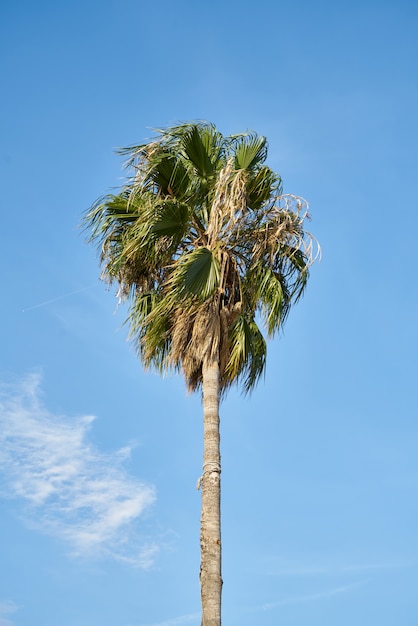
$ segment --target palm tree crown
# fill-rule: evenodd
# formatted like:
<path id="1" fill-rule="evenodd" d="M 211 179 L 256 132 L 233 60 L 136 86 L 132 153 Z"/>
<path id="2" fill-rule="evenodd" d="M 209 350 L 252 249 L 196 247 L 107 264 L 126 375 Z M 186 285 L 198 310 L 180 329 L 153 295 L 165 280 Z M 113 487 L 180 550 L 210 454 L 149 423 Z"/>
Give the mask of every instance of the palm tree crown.
<path id="1" fill-rule="evenodd" d="M 266 358 L 266 342 L 259 327 L 260 320 L 264 323 L 268 336 L 272 336 L 283 324 L 291 306 L 303 294 L 316 247 L 313 237 L 304 230 L 304 219 L 308 217 L 306 201 L 295 196 L 282 194 L 281 178 L 266 165 L 267 139 L 252 132 L 224 137 L 211 123 L 197 122 L 158 130 L 155 138 L 147 143 L 123 149 L 131 175 L 119 193 L 100 198 L 85 216 L 85 225 L 91 230 L 91 239 L 99 243 L 104 279 L 118 284 L 120 297 L 131 301 L 129 318 L 132 336 L 145 366 L 155 365 L 160 371 L 171 367 L 183 370 L 189 389 L 194 390 L 202 384 L 202 371 L 205 361 L 218 360 L 221 392 L 234 382 L 242 382 L 246 391 L 251 390 L 264 370 Z"/>

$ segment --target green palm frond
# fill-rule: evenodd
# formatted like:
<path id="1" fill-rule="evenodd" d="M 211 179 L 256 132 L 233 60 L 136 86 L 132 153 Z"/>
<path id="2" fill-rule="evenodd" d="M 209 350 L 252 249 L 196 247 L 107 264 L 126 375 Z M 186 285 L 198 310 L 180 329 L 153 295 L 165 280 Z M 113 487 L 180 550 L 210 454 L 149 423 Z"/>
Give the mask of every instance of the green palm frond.
<path id="1" fill-rule="evenodd" d="M 202 247 L 183 254 L 175 265 L 170 279 L 168 285 L 172 292 L 174 299 L 177 300 L 185 299 L 186 300 L 195 299 L 201 302 L 208 300 L 219 287 L 220 269 L 219 262 L 215 255 L 209 249 Z"/>
<path id="2" fill-rule="evenodd" d="M 131 306 L 129 315 L 130 329 L 130 337 L 133 338 L 141 359 L 146 367 L 154 366 L 158 371 L 162 372 L 167 366 L 171 340 L 170 335 L 170 313 L 167 303 L 161 295 L 154 292 L 147 292 L 149 293 L 139 294 L 134 298 Z"/>
<path id="3" fill-rule="evenodd" d="M 289 300 L 291 300 L 295 303 L 301 298 L 307 285 L 309 274 L 310 261 L 307 255 L 303 249 L 289 245 L 283 245 L 276 256 L 274 266 L 277 273 L 282 277 L 282 281 L 287 284 L 290 294 Z"/>
<path id="4" fill-rule="evenodd" d="M 156 153 L 153 158 L 149 163 L 150 170 L 149 173 L 149 178 L 153 183 L 157 185 L 158 190 L 164 195 L 168 195 L 180 198 L 185 197 L 190 186 L 190 181 L 187 171 L 182 162 L 178 157 L 164 151 Z"/>
<path id="5" fill-rule="evenodd" d="M 264 371 L 265 367 L 267 347 L 263 336 L 254 319 L 248 318 L 244 315 L 240 315 L 233 326 L 230 333 L 230 356 L 224 372 L 226 384 L 230 385 L 238 379 L 243 379 L 244 389 L 246 393 L 250 392 L 257 382 Z"/>
<path id="6" fill-rule="evenodd" d="M 269 337 L 273 336 L 280 328 L 284 321 L 288 312 L 290 302 L 286 284 L 281 275 L 270 267 L 259 260 L 249 271 L 246 277 L 243 288 L 248 293 L 247 297 L 252 304 L 253 309 L 260 308 Z"/>
<path id="7" fill-rule="evenodd" d="M 269 203 L 274 195 L 281 193 L 281 178 L 268 167 L 263 165 L 249 181 L 247 186 L 248 204 L 253 211 L 257 211 L 264 205 Z"/>
<path id="8" fill-rule="evenodd" d="M 175 201 L 166 201 L 158 206 L 157 210 L 154 215 L 154 219 L 150 227 L 150 232 L 157 237 L 173 237 L 178 244 L 185 235 L 189 219 L 189 208 L 187 204 L 177 202 Z"/>
<path id="9" fill-rule="evenodd" d="M 282 323 L 288 302 L 287 303 L 279 275 L 274 273 L 270 268 L 265 268 L 261 278 L 261 282 L 259 295 L 259 299 L 265 322 L 267 329 L 268 335 L 271 336 L 278 330 Z"/>
<path id="10" fill-rule="evenodd" d="M 260 166 L 265 161 L 267 154 L 267 141 L 265 137 L 256 135 L 255 133 L 250 133 L 250 134 L 238 137 L 236 141 L 235 154 L 235 165 L 237 169 L 241 169 L 250 170 L 256 166 Z"/>
<path id="11" fill-rule="evenodd" d="M 210 141 L 210 134 L 207 128 L 204 137 L 197 126 L 193 125 L 187 130 L 182 139 L 183 148 L 188 158 L 200 176 L 206 179 L 214 173 L 214 164 L 211 158 L 211 148 L 214 148 Z"/>
<path id="12" fill-rule="evenodd" d="M 132 223 L 136 218 L 135 207 L 128 207 L 128 199 L 127 194 L 122 193 L 118 195 L 107 194 L 96 201 L 85 215 L 82 222 L 82 229 L 90 231 L 89 241 L 96 241 L 100 245 L 102 239 L 110 230 L 123 228 L 125 224 Z"/>

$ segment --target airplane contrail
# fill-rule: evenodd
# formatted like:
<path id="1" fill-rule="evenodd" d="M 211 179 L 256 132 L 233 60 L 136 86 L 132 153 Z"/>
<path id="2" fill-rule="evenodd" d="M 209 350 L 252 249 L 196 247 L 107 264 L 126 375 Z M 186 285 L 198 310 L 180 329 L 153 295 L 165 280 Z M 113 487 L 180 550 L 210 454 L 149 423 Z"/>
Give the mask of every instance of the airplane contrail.
<path id="1" fill-rule="evenodd" d="M 22 309 L 22 313 L 30 311 L 47 305 L 66 298 L 86 290 L 91 288 L 91 286 L 87 286 L 89 287 L 83 287 L 83 288 L 72 291 L 59 296 L 42 302 L 25 309 Z"/>

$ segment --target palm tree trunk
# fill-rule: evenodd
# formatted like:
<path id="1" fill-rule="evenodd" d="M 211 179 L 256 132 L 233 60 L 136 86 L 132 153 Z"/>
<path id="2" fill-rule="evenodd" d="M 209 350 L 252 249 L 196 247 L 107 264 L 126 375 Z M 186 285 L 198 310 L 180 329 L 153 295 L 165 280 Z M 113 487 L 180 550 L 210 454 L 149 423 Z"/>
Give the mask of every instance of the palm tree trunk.
<path id="1" fill-rule="evenodd" d="M 221 626 L 221 594 L 222 588 L 221 565 L 221 528 L 220 505 L 220 475 L 221 471 L 220 458 L 219 403 L 219 365 L 217 361 L 204 362 L 202 376 L 203 382 L 204 442 L 204 457 L 202 481 L 201 480 L 202 496 L 201 529 L 200 533 L 201 551 L 201 566 L 200 570 L 202 615 L 202 626 Z"/>

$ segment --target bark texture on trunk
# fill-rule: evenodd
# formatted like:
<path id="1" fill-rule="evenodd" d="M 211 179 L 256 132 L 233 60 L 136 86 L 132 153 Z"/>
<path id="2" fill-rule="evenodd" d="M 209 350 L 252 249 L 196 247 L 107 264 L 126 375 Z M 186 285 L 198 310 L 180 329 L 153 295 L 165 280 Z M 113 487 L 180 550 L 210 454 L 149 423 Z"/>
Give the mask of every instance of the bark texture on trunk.
<path id="1" fill-rule="evenodd" d="M 203 401 L 204 423 L 204 454 L 203 471 L 201 483 L 202 495 L 201 529 L 200 533 L 201 553 L 201 566 L 200 570 L 202 613 L 202 626 L 221 626 L 221 596 L 222 588 L 221 565 L 221 527 L 220 504 L 220 475 L 221 471 L 220 456 L 219 399 L 219 363 L 213 362 L 203 364 Z"/>

